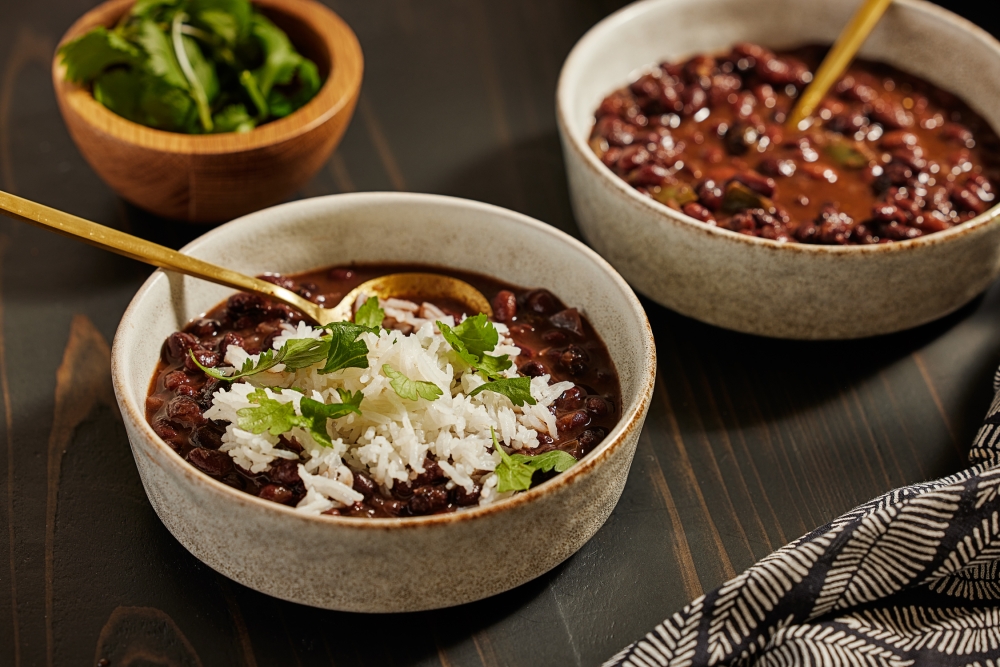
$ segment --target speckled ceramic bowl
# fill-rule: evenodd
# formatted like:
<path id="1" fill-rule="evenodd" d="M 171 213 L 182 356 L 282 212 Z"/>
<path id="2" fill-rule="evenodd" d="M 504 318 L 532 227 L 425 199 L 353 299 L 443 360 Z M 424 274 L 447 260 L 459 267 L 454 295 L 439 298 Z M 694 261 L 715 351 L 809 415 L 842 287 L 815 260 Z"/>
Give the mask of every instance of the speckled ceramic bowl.
<path id="1" fill-rule="evenodd" d="M 197 471 L 156 436 L 144 418 L 144 403 L 164 339 L 171 333 L 226 298 L 232 290 L 157 270 L 138 292 L 126 312 L 115 337 L 112 360 L 114 386 L 138 469 L 151 504 L 168 529 L 192 554 L 221 573 L 260 592 L 308 605 L 349 611 L 394 612 L 436 608 L 473 601 L 515 587 L 551 569 L 577 551 L 603 525 L 621 494 L 649 404 L 655 372 L 655 346 L 644 311 L 628 285 L 606 262 L 582 244 L 550 226 L 501 208 L 459 199 L 415 194 L 368 193 L 330 196 L 283 205 L 246 216 L 206 234 L 184 248 L 187 253 L 252 275 L 267 271 L 294 272 L 347 262 L 421 262 L 480 272 L 523 286 L 546 286 L 571 305 L 581 307 L 607 345 L 620 376 L 624 418 L 599 447 L 566 472 L 530 491 L 482 508 L 428 517 L 370 520 L 300 514 L 293 509 L 240 492 Z"/>
<path id="2" fill-rule="evenodd" d="M 941 233 L 887 245 L 846 247 L 782 244 L 706 225 L 638 193 L 601 163 L 586 144 L 602 97 L 634 80 L 641 69 L 662 60 L 724 50 L 739 41 L 753 41 L 779 50 L 810 42 L 832 42 L 859 2 L 831 0 L 642 0 L 601 21 L 580 40 L 565 62 L 558 85 L 557 110 L 574 212 L 586 239 L 637 289 L 658 302 L 681 313 L 718 326 L 767 336 L 804 339 L 856 338 L 897 331 L 931 321 L 957 309 L 985 289 L 1000 271 L 1000 227 L 997 207 L 972 220 Z M 1000 128 L 1000 44 L 982 29 L 934 5 L 916 0 L 895 0 L 860 53 L 913 73 L 963 98 L 996 128 Z"/>

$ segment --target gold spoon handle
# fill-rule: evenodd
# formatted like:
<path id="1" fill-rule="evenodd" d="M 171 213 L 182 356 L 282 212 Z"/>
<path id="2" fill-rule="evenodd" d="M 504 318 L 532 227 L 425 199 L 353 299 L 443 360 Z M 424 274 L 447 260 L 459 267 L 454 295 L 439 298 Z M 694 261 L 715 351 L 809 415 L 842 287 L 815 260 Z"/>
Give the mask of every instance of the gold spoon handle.
<path id="1" fill-rule="evenodd" d="M 54 231 L 63 235 L 78 239 L 93 245 L 160 268 L 174 271 L 236 289 L 269 295 L 296 308 L 319 322 L 321 315 L 319 307 L 291 291 L 268 282 L 226 269 L 131 235 L 25 199 L 0 191 L 0 211 L 12 218 Z"/>
<path id="2" fill-rule="evenodd" d="M 893 0 L 865 0 L 841 33 L 817 71 L 813 80 L 805 90 L 787 119 L 786 127 L 792 130 L 798 129 L 801 122 L 811 116 L 831 86 L 837 82 L 885 11 Z"/>

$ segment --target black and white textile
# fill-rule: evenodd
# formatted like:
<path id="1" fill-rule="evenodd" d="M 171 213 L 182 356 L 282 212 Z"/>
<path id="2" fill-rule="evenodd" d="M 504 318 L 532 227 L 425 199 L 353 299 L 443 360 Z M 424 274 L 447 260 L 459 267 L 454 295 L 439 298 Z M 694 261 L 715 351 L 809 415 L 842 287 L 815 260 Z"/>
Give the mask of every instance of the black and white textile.
<path id="1" fill-rule="evenodd" d="M 712 592 L 697 599 L 607 662 L 605 666 L 649 667 L 717 665 L 804 667 L 809 666 L 887 666 L 928 665 L 954 667 L 1000 667 L 1000 370 L 994 380 L 995 399 L 971 449 L 968 470 L 942 479 L 896 489 L 859 507 L 777 551 Z"/>

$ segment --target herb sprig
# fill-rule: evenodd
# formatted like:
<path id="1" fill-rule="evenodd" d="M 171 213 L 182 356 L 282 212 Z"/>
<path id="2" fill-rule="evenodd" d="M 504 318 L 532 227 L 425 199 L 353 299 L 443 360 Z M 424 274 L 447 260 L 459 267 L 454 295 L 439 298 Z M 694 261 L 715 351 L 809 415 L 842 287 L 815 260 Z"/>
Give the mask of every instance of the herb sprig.
<path id="1" fill-rule="evenodd" d="M 316 64 L 299 54 L 283 31 L 252 7 L 249 0 L 139 0 L 115 28 L 98 27 L 61 47 L 59 53 L 69 81 L 91 86 L 96 100 L 120 116 L 150 127 L 181 133 L 245 132 L 264 122 L 286 116 L 313 98 L 322 84 Z"/>
<path id="2" fill-rule="evenodd" d="M 237 411 L 239 428 L 257 434 L 267 432 L 274 436 L 282 435 L 295 427 L 300 427 L 306 430 L 318 444 L 329 447 L 333 445 L 327 429 L 327 420 L 340 418 L 352 413 L 361 414 L 360 408 L 363 397 L 361 390 L 353 393 L 344 389 L 337 389 L 342 403 L 326 404 L 307 397 L 300 398 L 300 415 L 295 412 L 294 404 L 290 402 L 282 402 L 268 397 L 263 389 L 258 388 L 247 396 L 257 406 L 242 408 Z"/>
<path id="3" fill-rule="evenodd" d="M 445 339 L 461 359 L 470 366 L 476 369 L 480 376 L 489 381 L 470 392 L 470 396 L 487 390 L 507 396 L 516 406 L 533 405 L 537 402 L 530 394 L 530 377 L 506 378 L 500 374 L 511 367 L 512 363 L 507 355 L 493 356 L 486 353 L 494 350 L 499 341 L 499 333 L 485 314 L 480 314 L 467 318 L 455 327 L 451 327 L 437 320 L 436 324 Z"/>
<path id="4" fill-rule="evenodd" d="M 496 436 L 495 429 L 491 426 L 491 433 L 494 449 L 501 455 L 501 461 L 494 470 L 498 479 L 497 491 L 501 493 L 509 491 L 523 491 L 531 488 L 532 478 L 535 472 L 548 472 L 554 470 L 558 472 L 564 472 L 577 462 L 576 458 L 562 450 L 552 450 L 539 455 L 507 454 L 500 445 Z"/>

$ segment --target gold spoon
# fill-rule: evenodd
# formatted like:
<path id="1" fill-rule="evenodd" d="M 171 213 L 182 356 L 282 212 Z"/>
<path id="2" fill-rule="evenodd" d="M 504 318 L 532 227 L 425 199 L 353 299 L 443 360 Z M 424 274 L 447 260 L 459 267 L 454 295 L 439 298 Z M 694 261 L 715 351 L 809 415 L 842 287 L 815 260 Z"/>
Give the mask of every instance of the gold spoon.
<path id="1" fill-rule="evenodd" d="M 352 319 L 355 300 L 362 294 L 383 298 L 420 296 L 425 299 L 444 298 L 464 304 L 473 312 L 480 312 L 492 317 L 492 308 L 485 296 L 466 282 L 443 275 L 427 273 L 397 273 L 366 281 L 351 291 L 333 308 L 323 308 L 291 291 L 266 281 L 226 269 L 145 240 L 37 203 L 0 191 L 0 212 L 14 219 L 32 224 L 148 264 L 244 291 L 265 295 L 294 307 L 321 325 Z"/>
<path id="2" fill-rule="evenodd" d="M 818 69 L 813 80 L 807 87 L 786 120 L 786 127 L 790 130 L 805 130 L 801 123 L 811 116 L 832 85 L 838 81 L 868 36 L 890 4 L 892 0 L 865 0 L 845 27 Z"/>

